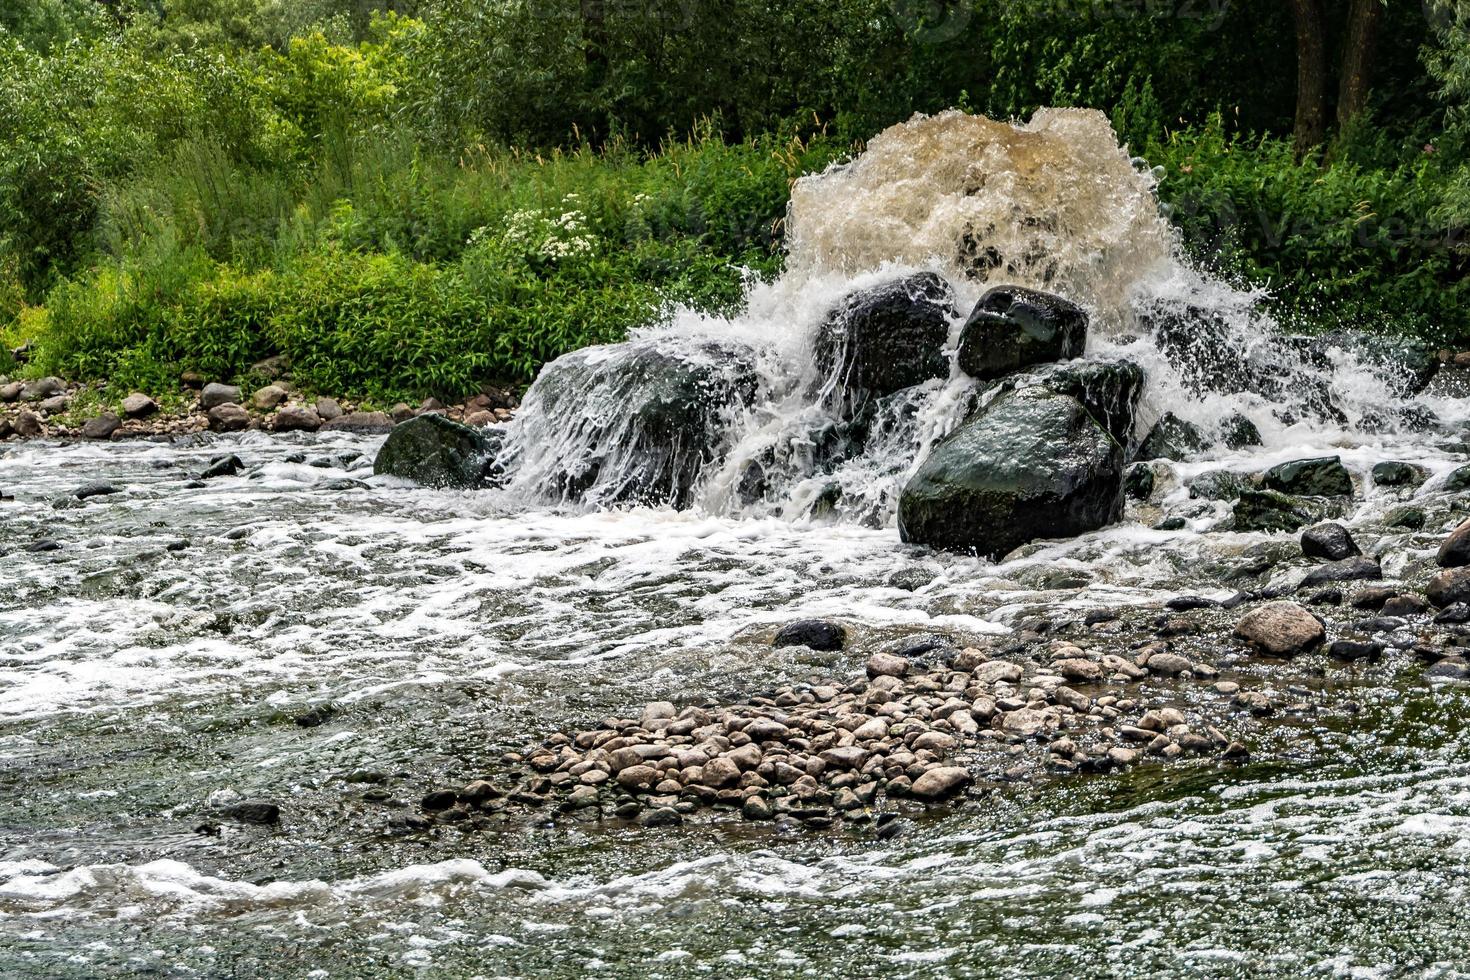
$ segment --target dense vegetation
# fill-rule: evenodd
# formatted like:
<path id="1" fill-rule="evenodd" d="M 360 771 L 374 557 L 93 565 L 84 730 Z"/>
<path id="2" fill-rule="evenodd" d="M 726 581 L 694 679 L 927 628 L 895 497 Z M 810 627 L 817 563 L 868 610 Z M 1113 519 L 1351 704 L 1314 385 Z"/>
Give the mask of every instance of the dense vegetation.
<path id="1" fill-rule="evenodd" d="M 1048 104 L 1103 107 L 1132 148 L 1162 169 L 1161 194 L 1200 260 L 1272 289 L 1283 308 L 1316 323 L 1349 323 L 1470 343 L 1463 227 L 1470 214 L 1470 20 L 1463 4 L 1328 0 L 1138 3 L 1085 0 L 831 0 L 827 3 L 553 0 L 34 0 L 0 6 L 0 332 L 10 346 L 33 344 L 32 369 L 159 390 L 186 368 L 231 378 L 271 353 L 289 354 L 298 383 L 335 393 L 376 398 L 463 393 L 486 379 L 522 380 L 564 349 L 616 337 L 677 300 L 716 310 L 738 304 L 745 275 L 776 272 L 788 181 L 854 150 L 866 136 L 913 113 L 955 105 L 1005 118 Z M 1340 63 L 1343 84 L 1303 103 L 1297 27 L 1306 8 L 1323 23 L 1318 75 Z M 1377 44 L 1364 51 L 1353 26 L 1367 15 Z"/>

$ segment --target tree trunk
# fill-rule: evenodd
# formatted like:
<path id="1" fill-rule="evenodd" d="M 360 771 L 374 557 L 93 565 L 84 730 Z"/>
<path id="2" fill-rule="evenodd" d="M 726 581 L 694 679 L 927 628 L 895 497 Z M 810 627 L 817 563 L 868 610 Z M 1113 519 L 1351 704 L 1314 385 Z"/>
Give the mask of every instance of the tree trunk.
<path id="1" fill-rule="evenodd" d="M 580 0 L 580 11 L 583 24 L 584 55 L 593 88 L 603 85 L 606 78 L 608 65 L 606 15 L 604 0 Z"/>
<path id="2" fill-rule="evenodd" d="M 1325 21 L 1321 0 L 1290 0 L 1295 27 L 1297 59 L 1297 86 L 1294 137 L 1296 152 L 1300 155 L 1322 143 L 1326 133 L 1327 109 L 1326 91 L 1327 79 Z"/>
<path id="3" fill-rule="evenodd" d="M 1370 78 L 1378 31 L 1383 11 L 1383 0 L 1352 0 L 1345 33 L 1337 110 L 1337 122 L 1340 131 L 1364 111 L 1370 86 Z"/>

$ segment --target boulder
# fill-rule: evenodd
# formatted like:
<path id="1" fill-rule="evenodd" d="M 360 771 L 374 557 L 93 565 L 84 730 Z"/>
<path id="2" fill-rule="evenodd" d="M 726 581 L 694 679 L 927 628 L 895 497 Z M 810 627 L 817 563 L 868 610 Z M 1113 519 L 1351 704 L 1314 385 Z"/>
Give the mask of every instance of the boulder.
<path id="1" fill-rule="evenodd" d="M 499 440 L 491 437 L 489 431 L 465 426 L 439 415 L 426 414 L 403 423 L 394 428 L 380 449 L 374 462 L 374 474 L 393 476 L 431 487 L 472 489 L 487 486 L 490 465 L 499 448 Z"/>
<path id="2" fill-rule="evenodd" d="M 46 377 L 26 383 L 22 390 L 22 398 L 29 402 L 41 402 L 65 394 L 66 390 L 65 383 L 58 377 Z"/>
<path id="3" fill-rule="evenodd" d="M 1443 541 L 1436 555 L 1436 561 L 1439 566 L 1450 568 L 1470 565 L 1470 519 L 1458 525 Z"/>
<path id="4" fill-rule="evenodd" d="M 205 385 L 201 391 L 200 400 L 201 408 L 206 412 L 218 406 L 228 404 L 238 404 L 241 400 L 241 389 L 237 386 L 214 382 Z"/>
<path id="5" fill-rule="evenodd" d="M 258 410 L 267 411 L 283 404 L 289 398 L 289 393 L 282 387 L 275 385 L 267 385 L 254 392 L 251 401 L 253 406 Z"/>
<path id="6" fill-rule="evenodd" d="M 0 402 L 11 403 L 18 401 L 20 399 L 25 388 L 24 382 L 18 381 L 12 381 L 0 386 Z"/>
<path id="7" fill-rule="evenodd" d="M 1244 641 L 1257 652 L 1273 656 L 1285 657 L 1309 651 L 1322 643 L 1325 638 L 1325 629 L 1318 619 L 1298 604 L 1287 601 L 1276 601 L 1259 607 L 1246 614 L 1237 625 L 1234 636 Z"/>
<path id="8" fill-rule="evenodd" d="M 396 424 L 385 412 L 352 412 L 325 420 L 320 428 L 324 431 L 342 431 L 357 434 L 379 434 L 390 433 Z"/>
<path id="9" fill-rule="evenodd" d="M 35 438 L 41 436 L 45 430 L 43 422 L 38 415 L 30 411 L 20 411 L 13 420 L 11 424 L 15 434 L 23 438 Z"/>
<path id="10" fill-rule="evenodd" d="M 1071 537 L 1103 526 L 1121 517 L 1123 449 L 1075 398 L 1039 387 L 1007 392 L 936 445 L 900 493 L 899 526 L 902 540 L 998 558 L 1019 545 L 1038 538 Z"/>
<path id="11" fill-rule="evenodd" d="M 1150 467 L 1142 463 L 1136 463 L 1128 467 L 1125 477 L 1125 493 L 1129 498 L 1137 500 L 1146 500 L 1152 495 L 1156 482 L 1155 475 Z"/>
<path id="12" fill-rule="evenodd" d="M 1235 530 L 1240 531 L 1293 531 L 1321 519 L 1323 511 L 1308 501 L 1273 490 L 1244 490 L 1233 507 Z"/>
<path id="13" fill-rule="evenodd" d="M 922 800 L 930 801 L 942 799 L 960 791 L 970 784 L 972 777 L 968 771 L 962 767 L 948 766 L 929 769 L 915 780 L 910 790 L 912 795 Z"/>
<path id="14" fill-rule="evenodd" d="M 1338 456 L 1296 460 L 1278 465 L 1266 471 L 1262 479 L 1263 486 L 1267 489 L 1300 496 L 1350 496 L 1353 492 L 1353 485 L 1349 474 Z"/>
<path id="15" fill-rule="evenodd" d="M 1412 530 L 1418 530 L 1423 528 L 1427 519 L 1423 509 L 1410 506 L 1402 506 L 1391 509 L 1384 516 L 1384 525 L 1388 528 Z"/>
<path id="16" fill-rule="evenodd" d="M 313 408 L 295 405 L 288 405 L 279 409 L 271 419 L 270 426 L 273 431 L 281 432 L 290 431 L 317 431 L 323 422 Z"/>
<path id="17" fill-rule="evenodd" d="M 145 394 L 138 392 L 133 392 L 123 399 L 121 406 L 124 416 L 133 419 L 138 419 L 147 417 L 157 412 L 159 406 L 152 398 Z"/>
<path id="18" fill-rule="evenodd" d="M 1072 302 L 1050 294 L 1017 286 L 998 286 L 990 289 L 980 299 L 961 330 L 958 358 L 959 367 L 972 377 L 981 380 L 996 379 L 1026 366 L 1080 357 L 1085 347 L 1088 322 L 1087 314 Z"/>
<path id="19" fill-rule="evenodd" d="M 1339 561 L 1361 555 L 1360 550 L 1345 526 L 1334 522 L 1325 522 L 1311 526 L 1303 531 L 1301 538 L 1302 552 L 1307 557 L 1324 559 L 1330 561 Z"/>
<path id="20" fill-rule="evenodd" d="M 338 401 L 329 397 L 323 396 L 317 398 L 315 402 L 315 410 L 319 418 L 325 423 L 342 417 L 344 413 Z"/>
<path id="21" fill-rule="evenodd" d="M 121 425 L 121 421 L 117 415 L 112 413 L 104 413 L 85 422 L 81 428 L 81 434 L 84 439 L 93 440 L 105 440 L 110 438 L 118 429 Z"/>
<path id="22" fill-rule="evenodd" d="M 244 407 L 232 402 L 224 402 L 208 410 L 207 415 L 210 428 L 216 431 L 239 431 L 249 427 L 250 418 Z"/>
<path id="23" fill-rule="evenodd" d="M 1439 489 L 1448 492 L 1462 492 L 1470 488 L 1470 465 L 1465 465 L 1453 470 L 1445 479 Z"/>
<path id="24" fill-rule="evenodd" d="M 732 416 L 752 401 L 758 387 L 754 348 L 737 342 L 709 341 L 696 345 L 653 338 L 577 350 L 548 364 L 526 395 L 514 463 L 517 481 L 536 491 L 601 505 L 630 503 L 688 508 L 707 468 L 726 453 Z"/>
<path id="25" fill-rule="evenodd" d="M 1225 419 L 1220 428 L 1221 441 L 1229 450 L 1235 450 L 1262 445 L 1263 441 L 1260 431 L 1253 421 L 1241 413 L 1237 412 Z"/>
<path id="26" fill-rule="evenodd" d="M 843 649 L 846 639 L 846 631 L 841 625 L 820 620 L 811 619 L 789 623 L 778 631 L 772 642 L 773 647 L 778 648 L 793 646 L 804 646 L 817 651 L 834 651 Z"/>
<path id="27" fill-rule="evenodd" d="M 844 387 L 881 396 L 930 380 L 949 376 L 949 364 L 944 352 L 954 311 L 952 289 L 944 279 L 933 273 L 922 273 L 850 294 L 823 322 L 816 338 L 815 353 L 824 378 L 835 372 Z"/>
<path id="28" fill-rule="evenodd" d="M 1166 412 L 1153 426 L 1138 447 L 1135 457 L 1140 460 L 1158 459 L 1185 460 L 1207 449 L 1210 443 L 1199 427 L 1170 413 Z"/>
<path id="29" fill-rule="evenodd" d="M 1253 488 L 1250 477 L 1244 474 L 1227 470 L 1213 470 L 1189 479 L 1186 484 L 1190 499 L 1225 500 L 1234 501 Z"/>
<path id="30" fill-rule="evenodd" d="M 1437 607 L 1443 608 L 1458 603 L 1470 602 L 1470 566 L 1463 566 L 1444 570 L 1431 577 L 1425 593 L 1430 602 Z"/>

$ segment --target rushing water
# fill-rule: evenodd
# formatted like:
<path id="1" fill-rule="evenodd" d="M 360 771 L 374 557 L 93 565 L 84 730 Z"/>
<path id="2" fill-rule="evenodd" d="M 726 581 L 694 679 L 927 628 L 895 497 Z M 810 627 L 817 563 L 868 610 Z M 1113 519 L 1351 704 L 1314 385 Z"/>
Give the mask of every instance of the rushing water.
<path id="1" fill-rule="evenodd" d="M 1161 304 L 1212 310 L 1240 359 L 1280 360 L 1251 298 L 1199 277 L 1176 259 L 1152 204 L 1150 181 L 1085 114 L 1057 113 L 1020 130 L 952 115 L 885 133 L 859 165 L 799 185 L 791 274 L 752 292 L 750 311 L 730 324 L 683 315 L 660 334 L 678 344 L 734 335 L 763 346 L 764 399 L 733 425 L 732 454 L 750 450 L 793 414 L 822 409 L 802 361 L 812 327 L 846 289 L 903 271 L 937 267 L 971 300 L 985 284 L 935 251 L 958 237 L 1017 257 L 1001 274 L 1075 292 L 1095 313 L 1092 353 L 1130 355 L 1150 370 L 1145 423 L 1167 408 L 1207 424 L 1240 410 L 1258 423 L 1266 445 L 1170 466 L 1155 500 L 1095 534 L 1028 547 L 1003 565 L 901 545 L 883 505 L 814 521 L 798 507 L 733 507 L 714 469 L 696 507 L 601 510 L 546 501 L 525 485 L 472 493 L 425 490 L 370 475 L 376 440 L 340 436 L 214 436 L 178 444 L 0 446 L 0 583 L 0 976 L 332 976 L 1467 976 L 1470 759 L 1461 722 L 1470 703 L 1458 689 L 1430 689 L 1401 655 L 1369 668 L 1307 658 L 1299 697 L 1359 706 L 1254 727 L 1257 762 L 1235 768 L 1204 760 L 1015 787 L 935 812 L 893 841 L 851 832 L 789 834 L 728 819 L 653 830 L 564 819 L 400 835 L 390 825 L 426 792 L 492 772 L 500 755 L 557 728 L 630 711 L 648 701 L 732 698 L 813 676 L 852 676 L 868 653 L 911 631 L 943 630 L 960 638 L 1006 633 L 1026 616 L 1157 605 L 1177 593 L 1228 594 L 1224 573 L 1273 537 L 1217 530 L 1229 505 L 1189 498 L 1181 481 L 1212 468 L 1252 473 L 1288 459 L 1338 453 L 1362 489 L 1344 518 L 1391 578 L 1422 578 L 1439 536 L 1459 518 L 1437 483 L 1468 456 L 1459 435 L 1470 409 L 1444 385 L 1415 400 L 1442 423 L 1421 433 L 1365 420 L 1392 396 L 1390 380 L 1344 355 L 1325 367 L 1271 364 L 1329 388 L 1337 415 L 1297 412 L 1290 393 L 1203 392 L 1136 320 Z M 847 490 L 880 501 L 963 402 L 961 377 L 921 391 L 913 429 L 843 472 Z M 769 647 L 776 626 L 809 615 L 847 624 L 853 643 L 840 655 Z M 1384 459 L 1414 460 L 1432 473 L 1422 488 L 1374 488 L 1366 472 Z M 278 829 L 220 820 L 220 808 L 249 797 L 282 802 Z M 190 485 L 212 457 L 231 450 L 248 464 L 241 476 Z M 1384 512 L 1412 500 L 1430 516 L 1423 533 L 1385 527 Z M 1273 684 L 1263 667 L 1220 653 L 1226 675 Z M 122 492 L 58 507 L 80 485 L 100 479 Z M 801 502 L 812 474 L 792 472 L 786 500 Z M 1149 530 L 1163 513 L 1187 518 L 1183 531 Z M 1287 585 L 1304 570 L 1296 560 L 1266 576 Z M 510 437 L 526 442 L 534 399 Z"/>

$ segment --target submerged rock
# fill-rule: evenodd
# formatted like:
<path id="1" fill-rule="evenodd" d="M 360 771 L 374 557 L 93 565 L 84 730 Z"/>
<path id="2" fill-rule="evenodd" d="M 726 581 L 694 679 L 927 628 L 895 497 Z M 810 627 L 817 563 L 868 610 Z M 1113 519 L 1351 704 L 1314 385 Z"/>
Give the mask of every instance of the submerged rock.
<path id="1" fill-rule="evenodd" d="M 841 625 L 814 619 L 794 622 L 786 625 L 779 630 L 772 642 L 773 647 L 805 646 L 816 651 L 834 651 L 843 649 L 846 641 L 846 631 Z"/>
<path id="2" fill-rule="evenodd" d="M 1379 486 L 1412 486 L 1424 482 L 1425 472 L 1418 467 L 1405 462 L 1393 461 L 1384 461 L 1374 465 L 1371 472 L 1373 483 Z"/>
<path id="3" fill-rule="evenodd" d="M 1129 498 L 1137 500 L 1147 500 L 1152 494 L 1156 483 L 1156 479 L 1152 469 L 1144 463 L 1136 463 L 1128 467 L 1125 478 L 1125 493 Z"/>
<path id="4" fill-rule="evenodd" d="M 1257 425 L 1242 413 L 1236 412 L 1226 419 L 1221 428 L 1221 440 L 1227 448 L 1233 450 L 1262 445 L 1262 437 Z"/>
<path id="5" fill-rule="evenodd" d="M 901 492 L 898 523 L 903 540 L 998 558 L 1019 545 L 1038 538 L 1070 537 L 1111 523 L 1122 515 L 1122 448 L 1075 398 L 1040 388 L 1027 388 L 1003 395 L 936 445 Z"/>
<path id="6" fill-rule="evenodd" d="M 1199 427 L 1170 413 L 1165 413 L 1149 431 L 1139 446 L 1136 456 L 1139 460 L 1157 459 L 1184 460 L 1208 448 L 1209 442 Z"/>
<path id="7" fill-rule="evenodd" d="M 1088 319 L 1082 308 L 1058 296 L 1017 286 L 996 286 L 982 296 L 962 328 L 958 356 L 959 366 L 970 376 L 980 380 L 991 380 L 1028 366 L 1080 357 L 1085 347 Z"/>
<path id="8" fill-rule="evenodd" d="M 1216 470 L 1201 474 L 1189 480 L 1186 484 L 1190 499 L 1225 500 L 1236 500 L 1253 487 L 1250 477 L 1245 474 L 1226 470 Z"/>
<path id="9" fill-rule="evenodd" d="M 490 430 L 477 429 L 454 422 L 440 415 L 426 414 L 397 426 L 385 441 L 374 462 L 374 473 L 393 476 L 431 487 L 472 489 L 488 485 L 489 466 L 498 448 L 498 440 L 489 434 Z"/>
<path id="10" fill-rule="evenodd" d="M 1312 570 L 1306 575 L 1301 584 L 1303 588 L 1334 582 L 1382 579 L 1382 568 L 1376 560 L 1361 556 L 1357 556 L 1327 563 Z"/>
<path id="11" fill-rule="evenodd" d="M 1263 485 L 1268 489 L 1301 496 L 1350 496 L 1353 492 L 1351 477 L 1337 456 L 1290 461 L 1271 468 L 1263 475 Z"/>
<path id="12" fill-rule="evenodd" d="M 1319 519 L 1323 516 L 1321 508 L 1303 499 L 1273 490 L 1244 490 L 1233 507 L 1235 529 L 1239 531 L 1294 531 Z"/>
<path id="13" fill-rule="evenodd" d="M 952 290 L 947 282 L 935 273 L 922 273 L 849 295 L 820 326 L 814 350 L 824 376 L 829 376 L 835 364 L 840 364 L 838 375 L 845 386 L 881 396 L 949 374 L 949 364 L 944 352 L 954 311 Z"/>

